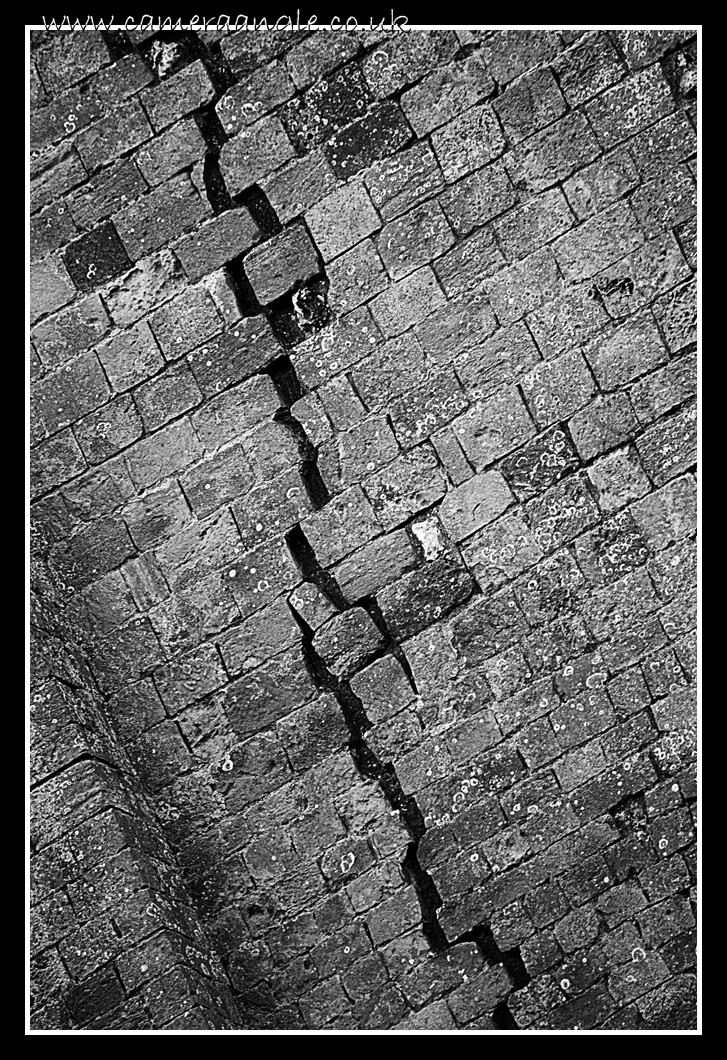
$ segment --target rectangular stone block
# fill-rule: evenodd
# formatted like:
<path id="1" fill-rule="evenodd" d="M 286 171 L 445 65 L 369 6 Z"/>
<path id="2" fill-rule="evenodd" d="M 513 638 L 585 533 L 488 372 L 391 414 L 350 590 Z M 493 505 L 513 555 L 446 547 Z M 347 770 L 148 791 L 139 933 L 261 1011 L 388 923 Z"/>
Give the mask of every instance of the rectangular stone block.
<path id="1" fill-rule="evenodd" d="M 601 154 L 601 148 L 586 118 L 577 110 L 563 116 L 561 120 L 525 141 L 506 154 L 504 162 L 516 189 L 527 192 L 542 191 L 568 177 Z"/>
<path id="2" fill-rule="evenodd" d="M 55 312 L 73 299 L 76 290 L 62 261 L 54 256 L 50 256 L 30 267 L 30 316 L 32 324 L 46 314 Z"/>
<path id="3" fill-rule="evenodd" d="M 241 128 L 258 120 L 294 95 L 295 87 L 289 76 L 285 66 L 282 62 L 275 61 L 254 71 L 229 89 L 216 103 L 215 109 L 225 131 L 229 137 L 235 135 Z"/>
<path id="4" fill-rule="evenodd" d="M 566 280 L 586 279 L 634 251 L 643 242 L 645 237 L 629 207 L 622 203 L 616 204 L 582 224 L 556 241 L 553 251 Z"/>
<path id="5" fill-rule="evenodd" d="M 302 214 L 334 190 L 336 183 L 336 178 L 325 156 L 319 151 L 314 151 L 299 159 L 295 158 L 271 175 L 262 179 L 260 185 L 281 223 L 285 224 L 290 220 Z"/>
<path id="6" fill-rule="evenodd" d="M 621 326 L 612 331 L 608 331 L 592 341 L 586 349 L 586 356 L 601 387 L 607 390 L 612 390 L 629 382 L 665 362 L 668 355 L 651 312 L 648 310 L 626 320 Z"/>
<path id="7" fill-rule="evenodd" d="M 151 137 L 152 129 L 144 111 L 138 100 L 134 99 L 122 105 L 104 116 L 100 121 L 81 132 L 76 139 L 76 147 L 86 169 L 92 172 L 113 161 Z"/>
<path id="8" fill-rule="evenodd" d="M 179 259 L 189 279 L 194 282 L 214 271 L 252 248 L 261 239 L 261 232 L 246 208 L 240 208 L 227 211 L 203 224 L 193 233 L 179 240 L 174 246 L 174 253 Z"/>
<path id="9" fill-rule="evenodd" d="M 136 164 L 149 185 L 155 187 L 202 159 L 207 151 L 207 144 L 194 118 L 190 117 L 182 120 L 144 146 L 136 156 Z"/>
<path id="10" fill-rule="evenodd" d="M 294 156 L 294 149 L 279 118 L 275 116 L 268 116 L 245 128 L 224 145 L 220 153 L 220 169 L 229 192 L 233 197 L 265 178 Z"/>
<path id="11" fill-rule="evenodd" d="M 338 179 L 345 180 L 376 162 L 393 154 L 411 139 L 411 130 L 398 104 L 391 102 L 386 102 L 371 108 L 367 115 L 353 122 L 338 132 L 324 144 L 323 150 Z"/>
<path id="12" fill-rule="evenodd" d="M 482 99 L 493 94 L 494 82 L 481 55 L 475 52 L 463 60 L 450 63 L 432 72 L 414 87 L 406 91 L 401 98 L 402 107 L 408 119 L 418 136 L 423 136 L 454 118 Z"/>
<path id="13" fill-rule="evenodd" d="M 174 423 L 152 435 L 137 442 L 128 452 L 127 461 L 131 477 L 139 488 L 145 488 L 160 480 L 180 471 L 202 455 L 201 447 L 189 420 L 185 418 Z"/>
<path id="14" fill-rule="evenodd" d="M 34 388 L 34 397 L 38 411 L 49 433 L 54 433 L 102 405 L 110 395 L 108 385 L 98 360 L 94 352 L 89 351 L 67 362 L 60 368 L 44 377 Z"/>
<path id="15" fill-rule="evenodd" d="M 149 321 L 153 334 L 166 359 L 170 361 L 178 359 L 217 334 L 222 330 L 223 323 L 214 303 L 205 286 L 199 285 L 187 289 L 182 295 L 172 299 L 153 314 Z"/>
<path id="16" fill-rule="evenodd" d="M 419 562 L 409 535 L 402 529 L 374 540 L 333 568 L 332 573 L 345 598 L 351 603 L 376 593 L 386 585 L 396 580 Z"/>
<path id="17" fill-rule="evenodd" d="M 309 210 L 306 215 L 306 220 L 313 238 L 324 260 L 328 261 L 336 257 L 381 227 L 381 223 L 365 188 L 359 183 L 354 183 L 338 189 Z"/>
<path id="18" fill-rule="evenodd" d="M 115 391 L 125 391 L 142 382 L 163 367 L 164 360 L 147 322 L 144 321 L 127 330 L 119 332 L 96 348 L 96 353 Z"/>
<path id="19" fill-rule="evenodd" d="M 381 529 L 370 504 L 359 486 L 353 486 L 328 502 L 320 511 L 314 513 L 300 524 L 322 566 L 327 566 L 352 552 L 378 534 Z"/>
<path id="20" fill-rule="evenodd" d="M 186 361 L 180 361 L 165 368 L 165 370 L 138 388 L 134 394 L 134 400 L 142 419 L 145 429 L 149 432 L 155 430 L 193 408 L 201 402 L 202 395 Z"/>
<path id="21" fill-rule="evenodd" d="M 400 279 L 444 253 L 454 242 L 454 237 L 440 206 L 436 203 L 429 202 L 410 211 L 384 227 L 376 240 L 377 249 L 390 276 L 395 280 Z"/>
<path id="22" fill-rule="evenodd" d="M 101 170 L 83 184 L 70 198 L 68 208 L 77 226 L 81 229 L 89 229 L 126 206 L 148 190 L 148 185 L 131 159 L 123 158 L 109 167 Z"/>
<path id="23" fill-rule="evenodd" d="M 656 65 L 609 89 L 586 107 L 587 116 L 602 145 L 608 148 L 634 135 L 675 109 L 675 105 L 666 79 L 660 67 Z"/>
<path id="24" fill-rule="evenodd" d="M 156 132 L 160 131 L 192 111 L 196 110 L 212 100 L 215 95 L 215 88 L 201 60 L 195 61 L 164 81 L 145 89 L 139 96 Z"/>
<path id="25" fill-rule="evenodd" d="M 109 284 L 104 293 L 104 301 L 115 324 L 123 328 L 132 325 L 142 317 L 173 296 L 186 286 L 186 281 L 179 263 L 170 250 L 163 248 L 156 253 L 140 261 L 120 279 Z"/>
<path id="26" fill-rule="evenodd" d="M 475 405 L 456 421 L 454 429 L 463 450 L 474 467 L 479 470 L 521 445 L 536 432 L 517 387 L 503 387 L 491 398 Z"/>
<path id="27" fill-rule="evenodd" d="M 378 326 L 387 337 L 397 336 L 412 326 L 421 322 L 431 313 L 445 304 L 446 300 L 433 271 L 427 266 L 392 284 L 390 288 L 374 299 L 371 304 L 371 311 Z"/>
<path id="28" fill-rule="evenodd" d="M 372 164 L 362 175 L 364 183 L 378 212 L 384 220 L 393 218 L 444 189 L 444 180 L 436 158 L 427 142 L 420 142 L 397 152 L 394 158 L 385 158 Z"/>
<path id="29" fill-rule="evenodd" d="M 81 353 L 102 339 L 110 327 L 110 322 L 102 302 L 98 295 L 91 295 L 72 306 L 47 319 L 33 329 L 31 335 L 34 347 L 43 364 L 49 368 L 55 368 Z"/>
<path id="30" fill-rule="evenodd" d="M 498 471 L 491 471 L 476 475 L 460 486 L 448 492 L 439 508 L 439 517 L 449 535 L 458 542 L 468 537 L 499 516 L 515 500 L 504 479 Z"/>
<path id="31" fill-rule="evenodd" d="M 316 248 L 303 225 L 293 225 L 255 248 L 246 256 L 244 264 L 245 272 L 260 303 L 265 306 L 285 295 L 316 275 L 320 269 Z"/>
<path id="32" fill-rule="evenodd" d="M 203 393 L 208 397 L 214 396 L 222 390 L 253 375 L 280 355 L 281 348 L 265 316 L 258 315 L 243 318 L 188 356 L 187 360 Z"/>
<path id="33" fill-rule="evenodd" d="M 447 181 L 452 182 L 483 166 L 501 154 L 504 150 L 505 142 L 494 112 L 488 104 L 482 104 L 474 107 L 432 134 L 432 146 Z"/>
<path id="34" fill-rule="evenodd" d="M 153 252 L 195 226 L 211 214 L 211 208 L 206 200 L 201 197 L 197 190 L 186 175 L 175 177 L 148 194 L 140 197 L 130 206 L 114 215 L 113 221 L 131 260 L 137 260 Z"/>

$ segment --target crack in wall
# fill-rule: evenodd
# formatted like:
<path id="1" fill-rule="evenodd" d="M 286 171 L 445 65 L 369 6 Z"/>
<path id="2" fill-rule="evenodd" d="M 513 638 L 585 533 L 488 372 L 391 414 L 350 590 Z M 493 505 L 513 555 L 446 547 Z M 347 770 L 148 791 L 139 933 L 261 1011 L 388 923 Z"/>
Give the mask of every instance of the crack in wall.
<path id="1" fill-rule="evenodd" d="M 331 313 L 327 298 L 329 283 L 328 278 L 324 275 L 309 281 L 271 303 L 264 310 L 276 336 L 284 349 L 290 349 L 305 341 L 311 334 L 325 326 L 331 318 Z"/>
<path id="2" fill-rule="evenodd" d="M 351 692 L 350 681 L 337 678 L 313 649 L 314 631 L 295 615 L 302 630 L 308 670 L 317 674 L 316 684 L 336 699 L 350 732 L 349 749 L 361 775 L 376 782 L 382 789 L 390 806 L 397 809 L 408 830 L 411 840 L 402 839 L 403 856 L 402 868 L 408 882 L 414 889 L 421 907 L 422 929 L 433 952 L 444 952 L 462 942 L 474 942 L 487 964 L 505 967 L 511 984 L 504 1000 L 497 1005 L 491 1015 L 492 1023 L 497 1029 L 519 1029 L 509 1007 L 518 1012 L 509 992 L 522 988 L 531 980 L 518 946 L 501 952 L 489 925 L 482 923 L 452 942 L 448 941 L 439 922 L 442 900 L 432 877 L 422 869 L 418 859 L 419 845 L 427 830 L 415 797 L 405 796 L 392 761 L 384 761 L 369 747 L 369 731 L 372 726 L 361 701 Z M 237 208 L 246 210 L 260 229 L 260 244 L 290 227 L 283 225 L 259 186 L 255 185 L 234 196 L 230 196 L 220 170 L 219 157 L 222 145 L 229 139 L 220 123 L 215 107 L 221 95 L 245 76 L 244 69 L 236 76 L 231 75 L 219 41 L 211 42 L 206 34 L 204 42 L 193 32 L 158 31 L 135 45 L 125 33 L 103 34 L 114 61 L 130 53 L 143 54 L 153 67 L 153 88 L 165 88 L 171 77 L 193 63 L 203 65 L 212 79 L 214 100 L 189 114 L 202 131 L 207 147 L 200 145 L 205 154 L 184 171 L 192 174 L 196 187 L 204 200 L 205 194 L 215 215 Z M 297 284 L 273 304 L 262 307 L 246 275 L 242 256 L 225 264 L 224 268 L 242 314 L 248 317 L 265 317 L 283 348 L 287 350 L 308 339 L 313 331 L 325 326 L 331 315 L 327 301 L 328 279 L 319 254 L 318 271 L 314 278 Z M 349 602 L 344 597 L 332 573 L 322 568 L 301 526 L 297 525 L 285 534 L 286 543 L 300 570 L 341 612 L 356 607 L 363 608 L 380 631 L 382 643 L 361 665 L 383 656 L 396 658 L 407 676 L 413 692 L 418 695 L 415 680 L 404 650 L 387 627 L 375 596 Z M 318 467 L 318 447 L 308 438 L 304 425 L 292 414 L 292 407 L 304 394 L 289 357 L 283 355 L 263 370 L 275 384 L 283 406 L 272 418 L 284 426 L 296 443 L 300 456 L 300 470 L 311 506 L 315 510 L 328 503 L 330 496 Z M 645 810 L 648 792 L 644 789 L 605 810 L 624 839 L 647 828 L 650 821 Z M 634 282 L 629 276 L 601 281 L 597 273 L 588 293 L 615 323 L 627 319 L 630 310 L 623 306 L 624 316 L 620 316 L 621 296 L 634 293 Z M 676 45 L 667 49 L 660 61 L 677 102 L 690 91 L 677 79 L 678 69 L 666 70 L 665 59 L 681 58 Z M 480 42 L 463 44 L 452 57 L 455 63 L 478 53 Z M 93 754 L 84 752 L 49 776 L 53 777 L 83 760 L 104 761 Z M 502 84 L 495 82 L 484 98 L 498 97 L 511 88 L 506 77 Z M 609 448 L 581 462 L 581 468 L 587 468 L 612 448 L 620 448 L 621 442 L 615 442 Z M 102 718 L 109 714 L 111 693 L 99 692 Z M 440 503 L 436 501 L 406 520 L 406 528 Z M 614 41 L 624 74 L 630 72 L 624 49 Z M 405 84 L 390 95 L 390 101 L 399 102 L 410 87 Z M 643 711 L 654 729 L 658 729 L 655 712 L 648 706 Z M 648 750 L 659 777 L 669 776 L 667 769 L 661 769 L 655 755 Z M 506 133 L 502 115 L 495 116 L 509 148 L 513 141 Z M 178 721 L 174 720 L 177 731 L 188 751 L 191 745 Z M 658 318 L 657 328 L 667 349 L 670 339 Z M 398 763 L 397 752 L 385 750 L 377 753 Z M 88 688 L 99 687 L 96 674 L 88 673 Z M 353 372 L 345 372 L 354 394 L 358 394 Z M 69 690 L 82 692 L 86 686 L 66 681 Z M 413 543 L 420 560 L 425 558 L 419 538 Z M 155 670 L 143 668 L 138 676 L 150 675 L 156 685 Z M 518 748 L 516 754 L 523 768 L 532 773 Z M 536 333 L 524 318 L 524 325 L 537 345 Z M 590 638 L 582 650 L 589 652 L 598 646 Z M 437 877 L 447 869 L 439 861 L 433 871 Z M 193 508 L 180 483 L 190 516 L 194 517 Z M 598 501 L 594 487 L 586 480 L 586 490 Z M 678 665 L 688 678 L 688 669 L 679 654 Z M 648 427 L 642 424 L 631 440 L 638 439 Z M 327 1010 L 322 1017 L 326 1023 L 337 1016 Z M 272 60 L 280 66 L 287 65 L 281 54 Z M 473 475 L 479 470 L 462 454 Z M 555 85 L 561 85 L 560 72 L 554 68 Z M 386 423 L 396 435 L 391 416 L 386 414 Z M 574 544 L 567 544 L 568 553 L 577 558 Z M 672 231 L 679 244 L 683 242 L 678 230 L 681 225 Z M 690 888 L 676 892 L 686 898 L 691 896 Z M 308 955 L 302 962 L 306 970 L 312 966 Z M 84 79 L 79 91 L 84 92 L 91 82 Z M 451 899 L 448 889 L 445 896 L 447 913 Z M 442 458 L 437 450 L 437 462 L 447 471 Z M 480 586 L 475 580 L 473 593 L 482 593 Z M 687 67 L 689 58 L 684 48 L 683 66 Z M 660 369 L 639 378 L 645 382 Z M 517 385 L 521 400 L 526 400 L 523 388 Z M 430 139 L 429 135 L 417 138 L 425 145 Z M 297 217 L 294 222 L 307 228 L 303 219 Z M 526 411 L 533 417 L 529 401 L 525 401 Z M 69 482 L 86 475 L 85 471 L 79 476 L 70 475 Z M 581 46 L 579 41 L 565 50 L 570 51 Z M 495 246 L 504 244 L 497 232 Z M 628 879 L 636 874 L 632 866 L 628 871 Z M 357 60 L 368 50 L 359 48 Z M 213 739 L 216 733 L 210 733 L 202 742 Z M 231 625 L 236 626 L 245 620 L 238 618 Z M 227 676 L 231 678 L 223 659 L 222 664 Z M 119 935 L 117 923 L 112 920 L 112 926 Z M 654 478 L 649 474 L 650 485 L 654 488 Z M 292 93 L 300 100 L 301 90 Z M 214 634 L 206 633 L 204 639 L 209 640 Z M 567 425 L 561 428 L 570 437 Z M 46 489 L 38 497 L 48 497 Z M 684 406 L 681 401 L 673 414 Z M 58 502 L 65 497 L 59 490 Z M 96 703 L 96 693 L 92 691 L 92 700 Z M 652 699 L 661 698 L 652 691 Z M 547 63 L 538 66 L 548 70 Z M 567 102 L 566 111 L 573 109 Z M 122 525 L 129 525 L 120 517 Z M 370 411 L 362 400 L 365 411 Z"/>
<path id="3" fill-rule="evenodd" d="M 293 437 L 298 447 L 301 459 L 299 471 L 313 510 L 321 509 L 330 499 L 330 493 L 321 475 L 318 465 L 318 449 L 311 441 L 302 423 L 291 412 L 292 405 L 303 396 L 303 391 L 290 358 L 284 355 L 276 359 L 265 371 L 275 387 L 283 407 L 274 415 L 274 420 L 282 423 Z"/>
<path id="4" fill-rule="evenodd" d="M 388 627 L 375 596 L 361 598 L 357 603 L 367 612 L 382 635 L 386 648 L 396 659 L 404 671 L 408 681 L 415 695 L 420 694 L 408 658 Z"/>
<path id="5" fill-rule="evenodd" d="M 258 185 L 253 185 L 234 197 L 233 203 L 239 206 L 245 206 L 266 239 L 283 231 L 283 226 L 265 194 Z"/>
<path id="6" fill-rule="evenodd" d="M 299 523 L 285 535 L 286 544 L 293 558 L 305 579 L 311 582 L 341 611 L 346 610 L 348 605 L 334 577 L 320 565 L 315 554 Z"/>
<path id="7" fill-rule="evenodd" d="M 235 296 L 239 311 L 243 317 L 250 317 L 262 315 L 263 311 L 248 278 L 244 269 L 244 255 L 241 254 L 227 262 L 224 269 L 229 284 Z"/>
<path id="8" fill-rule="evenodd" d="M 390 807 L 398 813 L 411 838 L 401 865 L 404 876 L 415 892 L 420 906 L 422 932 L 434 954 L 441 954 L 466 941 L 474 941 L 486 963 L 503 966 L 515 991 L 531 981 L 518 947 L 505 951 L 500 950 L 488 925 L 483 924 L 452 941 L 448 939 L 438 919 L 438 911 L 443 903 L 433 877 L 420 863 L 418 855 L 419 844 L 427 831 L 423 816 L 414 796 L 405 794 L 392 762 L 383 762 L 368 744 L 364 735 L 373 726 L 360 699 L 352 690 L 349 681 L 333 674 L 313 646 L 314 631 L 289 601 L 289 606 L 302 632 L 304 660 L 316 687 L 331 694 L 339 705 L 350 734 L 348 749 L 360 775 L 378 783 Z M 347 608 L 334 579 L 322 569 L 300 526 L 286 535 L 286 542 L 301 571 L 321 588 L 331 600 Z M 392 654 L 401 663 L 413 690 L 417 694 L 416 684 L 406 656 L 388 628 L 375 598 L 369 597 L 357 603 L 367 611 L 384 638 L 384 652 Z M 493 1012 L 493 1021 L 499 1029 L 519 1029 L 506 1004 L 502 1001 Z"/>
<path id="9" fill-rule="evenodd" d="M 359 773 L 364 777 L 378 783 L 392 809 L 398 813 L 412 838 L 402 864 L 404 874 L 416 893 L 422 911 L 422 930 L 433 952 L 443 952 L 448 946 L 446 937 L 437 920 L 436 911 L 442 904 L 434 881 L 418 861 L 417 848 L 425 830 L 422 814 L 413 797 L 405 795 L 391 763 L 383 763 L 367 743 L 364 734 L 372 725 L 358 696 L 353 692 L 348 681 L 337 677 L 331 672 L 313 646 L 314 632 L 291 603 L 290 607 L 303 633 L 303 655 L 311 677 L 320 690 L 331 694 L 338 704 L 350 733 L 348 749 Z"/>

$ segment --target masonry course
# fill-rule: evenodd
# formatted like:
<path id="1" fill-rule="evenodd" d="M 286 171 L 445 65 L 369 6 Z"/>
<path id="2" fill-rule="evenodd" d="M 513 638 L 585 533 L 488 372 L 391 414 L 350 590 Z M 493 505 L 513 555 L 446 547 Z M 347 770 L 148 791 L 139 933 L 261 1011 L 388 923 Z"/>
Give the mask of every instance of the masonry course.
<path id="1" fill-rule="evenodd" d="M 633 1030 L 682 1030 L 696 1027 L 695 875 L 696 725 L 696 33 L 687 31 L 432 31 L 33 33 L 31 44 L 31 514 L 32 556 L 31 1027 L 40 1030 Z"/>

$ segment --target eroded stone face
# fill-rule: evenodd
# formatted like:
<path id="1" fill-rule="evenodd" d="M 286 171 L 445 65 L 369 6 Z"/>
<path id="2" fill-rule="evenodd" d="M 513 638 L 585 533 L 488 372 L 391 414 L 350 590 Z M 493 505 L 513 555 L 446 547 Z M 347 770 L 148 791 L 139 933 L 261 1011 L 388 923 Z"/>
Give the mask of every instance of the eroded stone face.
<path id="1" fill-rule="evenodd" d="M 688 30 L 415 30 L 380 26 L 253 28 L 201 25 L 173 34 L 150 27 L 31 34 L 31 535 L 34 614 L 31 710 L 32 1028 L 51 1030 L 684 1030 L 695 1026 L 696 568 L 696 33 Z"/>

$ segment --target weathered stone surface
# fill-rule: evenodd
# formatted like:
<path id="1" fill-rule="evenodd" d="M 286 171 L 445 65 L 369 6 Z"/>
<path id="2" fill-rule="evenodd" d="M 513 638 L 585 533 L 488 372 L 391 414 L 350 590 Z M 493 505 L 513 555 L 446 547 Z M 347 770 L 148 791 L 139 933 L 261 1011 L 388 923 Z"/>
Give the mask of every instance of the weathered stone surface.
<path id="1" fill-rule="evenodd" d="M 652 315 L 647 312 L 630 319 L 614 332 L 594 341 L 588 348 L 587 356 L 600 385 L 608 391 L 633 379 L 664 362 L 668 356 Z"/>
<path id="2" fill-rule="evenodd" d="M 617 51 L 608 35 L 604 33 L 595 33 L 586 35 L 579 43 L 555 59 L 553 68 L 557 75 L 560 89 L 568 102 L 573 106 L 583 103 L 618 81 L 622 77 L 623 70 Z"/>
<path id="3" fill-rule="evenodd" d="M 146 17 L 134 28 L 30 31 L 30 186 L 31 880 L 31 1031 L 179 1031 L 679 1031 L 696 1028 L 697 480 L 697 30 L 413 29 L 392 11 L 378 26 L 337 20 L 194 19 L 187 30 Z"/>
<path id="4" fill-rule="evenodd" d="M 331 492 L 336 492 L 368 476 L 396 458 L 400 451 L 393 432 L 385 419 L 373 416 L 363 420 L 319 447 L 318 466 L 324 482 Z M 338 426 L 332 416 L 334 426 Z"/>
<path id="5" fill-rule="evenodd" d="M 427 203 L 405 214 L 384 227 L 377 240 L 377 248 L 390 276 L 394 279 L 402 278 L 421 266 L 444 253 L 455 240 L 439 204 Z"/>
<path id="6" fill-rule="evenodd" d="M 322 510 L 310 516 L 303 524 L 303 528 L 316 554 L 323 565 L 327 565 L 340 559 L 376 535 L 380 529 L 378 521 L 370 504 L 359 486 L 354 486 L 337 496 Z"/>
<path id="7" fill-rule="evenodd" d="M 473 107 L 442 129 L 432 133 L 432 145 L 446 180 L 452 182 L 491 161 L 502 153 L 504 142 L 497 120 L 492 109 L 486 104 Z"/>
<path id="8" fill-rule="evenodd" d="M 373 300 L 371 308 L 374 319 L 387 338 L 401 335 L 413 323 L 419 323 L 435 310 L 445 305 L 445 298 L 434 274 L 429 267 L 424 267 L 389 287 L 386 291 Z"/>
<path id="9" fill-rule="evenodd" d="M 586 461 L 603 452 L 626 442 L 633 437 L 637 429 L 637 422 L 631 402 L 626 394 L 617 392 L 597 399 L 585 409 L 575 415 L 569 423 L 570 434 L 581 458 Z"/>
<path id="10" fill-rule="evenodd" d="M 437 429 L 450 422 L 467 407 L 467 402 L 455 374 L 450 369 L 442 372 L 431 373 L 423 383 L 406 392 L 403 396 L 392 403 L 391 417 L 396 435 L 403 448 L 410 448 L 429 436 Z"/>
<path id="11" fill-rule="evenodd" d="M 179 292 L 185 285 L 183 274 L 177 260 L 168 249 L 163 248 L 155 254 L 137 263 L 134 268 L 117 281 L 110 284 L 105 293 L 104 301 L 114 322 L 120 327 L 126 327 L 135 323 L 160 304 Z"/>
<path id="12" fill-rule="evenodd" d="M 253 669 L 273 656 L 291 647 L 300 640 L 301 632 L 285 599 L 280 598 L 222 636 L 218 641 L 223 661 L 229 673 L 233 675 Z"/>
<path id="13" fill-rule="evenodd" d="M 352 603 L 375 593 L 386 585 L 396 580 L 407 571 L 418 564 L 418 557 L 413 546 L 411 539 L 405 530 L 398 530 L 374 540 L 336 566 L 332 572 L 341 591 L 346 599 Z"/>
<path id="14" fill-rule="evenodd" d="M 586 405 L 594 395 L 596 388 L 595 383 L 582 356 L 576 352 L 549 360 L 535 367 L 523 377 L 521 385 L 526 402 L 538 426 L 544 428 L 567 419 L 580 408 Z"/>
<path id="15" fill-rule="evenodd" d="M 264 368 L 280 354 L 280 347 L 265 316 L 261 314 L 245 317 L 231 325 L 229 329 L 217 335 L 188 355 L 187 360 L 202 391 L 210 398 L 234 384 L 246 380 Z"/>
<path id="16" fill-rule="evenodd" d="M 367 115 L 353 122 L 335 134 L 324 146 L 325 155 L 338 178 L 345 180 L 378 161 L 391 155 L 411 140 L 411 130 L 399 106 L 392 102 L 386 102 L 370 109 Z"/>
<path id="17" fill-rule="evenodd" d="M 521 516 L 506 514 L 475 533 L 463 546 L 463 556 L 481 588 L 496 587 L 538 561 L 542 556 L 542 551 L 533 534 Z"/>
<path id="18" fill-rule="evenodd" d="M 211 211 L 208 203 L 201 197 L 188 177 L 181 175 L 170 180 L 113 216 L 113 221 L 126 250 L 132 260 L 138 260 L 192 228 L 209 216 Z M 101 282 L 107 278 L 102 276 Z"/>
<path id="19" fill-rule="evenodd" d="M 214 86 L 201 60 L 197 60 L 164 81 L 141 92 L 141 100 L 157 133 L 178 119 L 202 106 L 213 98 L 215 93 Z"/>
<path id="20" fill-rule="evenodd" d="M 135 393 L 135 402 L 145 427 L 149 431 L 155 430 L 199 404 L 202 394 L 187 363 L 181 361 L 168 367 L 161 373 L 142 385 Z"/>
<path id="21" fill-rule="evenodd" d="M 383 636 L 365 610 L 359 607 L 354 607 L 343 614 L 332 618 L 317 631 L 312 642 L 313 649 L 321 658 L 328 669 L 337 677 L 348 676 L 360 669 L 383 644 Z"/>
<path id="22" fill-rule="evenodd" d="M 230 194 L 235 195 L 257 183 L 293 157 L 294 150 L 279 119 L 275 116 L 264 118 L 250 126 L 246 127 L 224 145 L 220 155 L 220 168 Z"/>
<path id="23" fill-rule="evenodd" d="M 30 301 L 31 323 L 48 313 L 56 311 L 71 301 L 75 293 L 75 288 L 63 263 L 52 255 L 31 267 L 30 282 Z"/>
<path id="24" fill-rule="evenodd" d="M 78 420 L 84 415 L 103 404 L 109 397 L 108 385 L 98 360 L 93 352 L 88 352 L 67 362 L 60 368 L 46 376 L 36 387 L 36 400 L 39 413 L 49 433 L 53 433 L 63 427 Z"/>
<path id="25" fill-rule="evenodd" d="M 293 218 L 302 214 L 334 190 L 336 178 L 326 158 L 320 152 L 312 152 L 299 159 L 294 159 L 271 175 L 261 180 L 260 185 L 281 222 L 286 223 Z"/>
<path id="26" fill-rule="evenodd" d="M 475 405 L 457 421 L 454 429 L 466 455 L 477 469 L 482 469 L 499 457 L 522 445 L 535 431 L 518 391 L 514 388 L 502 388 L 495 396 Z"/>
<path id="27" fill-rule="evenodd" d="M 446 123 L 482 99 L 492 94 L 495 85 L 480 54 L 475 54 L 462 61 L 444 66 L 430 74 L 422 82 L 402 95 L 402 107 L 415 132 L 421 136 Z"/>
<path id="28" fill-rule="evenodd" d="M 397 639 L 403 640 L 417 633 L 448 613 L 459 603 L 471 596 L 473 586 L 470 574 L 464 567 L 446 555 L 407 575 L 381 592 L 378 597 L 380 606 L 388 627 Z"/>
<path id="29" fill-rule="evenodd" d="M 439 509 L 439 516 L 446 530 L 456 542 L 468 537 L 501 514 L 514 499 L 501 474 L 495 470 L 474 476 L 462 485 L 447 493 Z"/>
<path id="30" fill-rule="evenodd" d="M 247 257 L 245 263 L 246 274 L 260 303 L 264 305 L 274 301 L 314 276 L 319 270 L 318 256 L 315 248 L 303 226 L 294 225 L 252 251 Z"/>
<path id="31" fill-rule="evenodd" d="M 129 445 L 142 435 L 144 425 L 130 396 L 120 396 L 107 404 L 97 411 L 86 416 L 77 423 L 75 433 L 80 446 L 90 464 L 98 464 L 111 457 Z"/>
<path id="32" fill-rule="evenodd" d="M 174 250 L 190 280 L 195 281 L 210 273 L 252 247 L 260 237 L 259 228 L 245 208 L 228 211 L 197 229 L 193 234 L 186 237 L 175 244 Z"/>
<path id="33" fill-rule="evenodd" d="M 248 676 L 244 676 L 233 682 L 221 696 L 221 705 L 238 735 L 247 736 L 266 728 L 270 722 L 290 713 L 309 699 L 315 693 L 315 687 L 309 677 L 298 652 L 292 648 L 280 657 L 267 663 Z"/>
<path id="34" fill-rule="evenodd" d="M 305 216 L 315 243 L 326 261 L 337 256 L 357 243 L 380 227 L 380 221 L 367 193 L 360 183 L 338 189 L 309 210 Z"/>
<path id="35" fill-rule="evenodd" d="M 530 192 L 542 191 L 567 177 L 596 158 L 600 152 L 599 145 L 591 127 L 584 116 L 579 111 L 573 111 L 551 126 L 534 136 L 529 138 L 505 156 L 505 164 L 515 187 L 519 190 Z"/>
<path id="36" fill-rule="evenodd" d="M 674 109 L 667 81 L 660 67 L 653 66 L 607 91 L 587 107 L 586 112 L 590 122 L 604 147 L 609 147 L 628 138 Z"/>
<path id="37" fill-rule="evenodd" d="M 366 483 L 365 490 L 379 521 L 387 530 L 406 521 L 418 512 L 427 508 L 442 496 L 446 490 L 445 479 L 438 466 L 434 455 L 427 447 L 421 447 L 398 458 L 382 471 L 371 476 Z"/>
<path id="38" fill-rule="evenodd" d="M 188 419 L 183 418 L 154 434 L 137 442 L 128 453 L 128 467 L 132 478 L 139 487 L 146 487 L 181 470 L 201 454 L 201 447 Z"/>
<path id="39" fill-rule="evenodd" d="M 566 104 L 556 80 L 551 72 L 546 68 L 525 75 L 513 82 L 503 94 L 493 104 L 510 142 L 516 144 L 553 122 L 566 110 Z"/>

